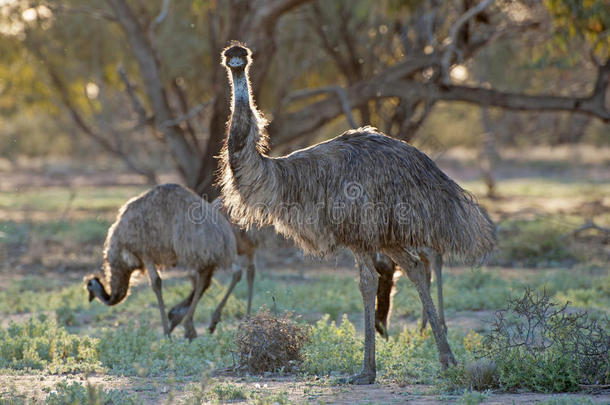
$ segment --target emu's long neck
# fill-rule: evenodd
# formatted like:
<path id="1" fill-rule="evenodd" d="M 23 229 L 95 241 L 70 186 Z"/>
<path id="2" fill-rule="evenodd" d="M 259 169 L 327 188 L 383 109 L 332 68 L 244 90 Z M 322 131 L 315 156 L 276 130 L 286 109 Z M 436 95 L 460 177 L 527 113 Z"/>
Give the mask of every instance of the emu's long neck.
<path id="1" fill-rule="evenodd" d="M 241 185 L 251 186 L 265 176 L 261 172 L 264 168 L 264 162 L 267 158 L 264 154 L 268 146 L 266 138 L 263 134 L 264 126 L 264 120 L 259 114 L 251 95 L 250 84 L 246 72 L 242 70 L 231 72 L 233 86 L 232 105 L 232 111 L 227 144 L 228 160 L 237 188 Z"/>
<path id="2" fill-rule="evenodd" d="M 103 284 L 97 279 L 96 280 L 98 287 L 94 291 L 95 296 L 103 303 L 107 305 L 111 305 L 111 296 L 107 293 L 105 288 Z"/>

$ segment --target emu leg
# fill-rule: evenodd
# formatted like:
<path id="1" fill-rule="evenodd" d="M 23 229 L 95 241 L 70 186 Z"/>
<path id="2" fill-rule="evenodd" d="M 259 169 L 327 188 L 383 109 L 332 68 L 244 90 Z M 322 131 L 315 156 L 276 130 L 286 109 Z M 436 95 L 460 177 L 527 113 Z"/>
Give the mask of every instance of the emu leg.
<path id="1" fill-rule="evenodd" d="M 349 382 L 353 384 L 371 384 L 375 382 L 376 374 L 375 349 L 375 301 L 378 283 L 378 276 L 375 270 L 370 256 L 365 254 L 355 254 L 356 262 L 358 266 L 360 275 L 359 287 L 363 298 L 364 310 L 364 320 L 365 338 L 363 367 L 362 371 L 358 374 L 352 377 Z"/>
<path id="2" fill-rule="evenodd" d="M 431 287 L 431 283 L 432 273 L 430 267 L 430 263 L 426 260 L 423 264 L 425 268 L 426 275 L 425 282 L 425 288 L 430 292 Z M 422 303 L 422 317 L 420 329 L 420 333 L 423 333 L 427 325 L 428 319 L 425 308 Z M 424 256 L 423 255 L 422 256 L 420 252 L 420 257 Z"/>
<path id="3" fill-rule="evenodd" d="M 378 255 L 382 254 L 375 254 L 374 266 L 379 276 L 378 282 L 376 308 L 375 313 L 375 327 L 378 333 L 387 340 L 388 338 L 388 325 L 389 315 L 391 310 L 392 298 L 394 287 L 394 276 L 395 268 L 394 264 L 390 259 L 386 257 L 387 260 L 381 260 Z"/>
<path id="4" fill-rule="evenodd" d="M 439 354 L 439 360 L 444 370 L 451 364 L 456 364 L 455 358 L 447 341 L 445 332 L 441 325 L 428 289 L 426 289 L 426 270 L 424 265 L 419 261 L 415 261 L 408 253 L 403 251 L 399 252 L 394 251 L 388 253 L 407 274 L 410 280 L 414 283 L 427 314 L 428 320 L 432 328 Z"/>
<path id="5" fill-rule="evenodd" d="M 175 327 L 179 325 L 182 321 L 188 311 L 194 296 L 195 292 L 196 279 L 197 275 L 191 277 L 192 289 L 191 293 L 182 301 L 171 309 L 168 314 L 170 323 L 169 333 L 171 334 Z"/>
<path id="6" fill-rule="evenodd" d="M 210 333 L 214 333 L 216 326 L 220 322 L 222 310 L 226 304 L 227 301 L 230 295 L 237 284 L 241 280 L 242 274 L 242 270 L 238 269 L 233 273 L 231 283 L 226 293 L 219 304 L 215 311 L 213 312 L 210 324 L 208 329 Z"/>
<path id="7" fill-rule="evenodd" d="M 246 273 L 248 288 L 247 316 L 249 317 L 251 313 L 251 307 L 253 295 L 253 290 L 255 274 L 256 270 L 253 256 L 248 256 L 248 265 Z"/>
<path id="8" fill-rule="evenodd" d="M 447 330 L 444 313 L 443 292 L 442 272 L 443 260 L 442 255 L 435 251 L 433 255 L 434 258 L 432 264 L 433 269 L 435 273 L 436 280 L 437 286 L 437 294 L 438 310 L 441 324 L 446 334 Z"/>
<path id="9" fill-rule="evenodd" d="M 168 325 L 168 319 L 166 314 L 164 301 L 162 295 L 162 280 L 158 273 L 155 265 L 153 261 L 149 259 L 144 259 L 143 261 L 148 273 L 151 286 L 157 298 L 159 310 L 160 310 L 163 331 L 166 336 L 170 337 L 170 331 Z"/>
<path id="10" fill-rule="evenodd" d="M 208 267 L 199 272 L 196 282 L 193 298 L 186 314 L 184 323 L 185 333 L 185 338 L 186 338 L 192 341 L 197 335 L 196 331 L 193 324 L 193 318 L 197 305 L 203 294 L 211 284 L 211 279 L 214 271 L 214 267 Z"/>

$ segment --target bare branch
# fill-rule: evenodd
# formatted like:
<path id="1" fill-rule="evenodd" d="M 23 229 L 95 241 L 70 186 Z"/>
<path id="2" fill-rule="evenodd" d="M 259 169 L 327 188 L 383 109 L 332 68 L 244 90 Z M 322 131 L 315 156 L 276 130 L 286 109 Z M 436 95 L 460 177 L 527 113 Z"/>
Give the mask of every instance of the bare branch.
<path id="1" fill-rule="evenodd" d="M 318 95 L 331 93 L 337 96 L 340 102 L 342 110 L 345 115 L 349 125 L 353 128 L 357 128 L 358 125 L 351 111 L 351 107 L 346 93 L 344 89 L 338 86 L 331 86 L 309 90 L 299 90 L 288 95 L 283 101 L 285 105 L 295 100 L 312 97 Z"/>
<path id="2" fill-rule="evenodd" d="M 275 26 L 276 21 L 284 14 L 292 9 L 301 5 L 313 1 L 311 0 L 276 0 L 272 1 L 269 1 L 259 5 L 256 13 L 253 19 L 255 29 L 272 30 Z"/>
<path id="3" fill-rule="evenodd" d="M 152 22 L 149 27 L 149 36 L 152 40 L 154 34 L 154 30 L 156 27 L 158 25 L 164 21 L 168 14 L 169 7 L 170 3 L 171 0 L 163 0 L 162 7 L 162 8 L 159 14 Z"/>
<path id="4" fill-rule="evenodd" d="M 138 126 L 142 126 L 146 124 L 150 124 L 154 118 L 150 117 L 147 113 L 135 92 L 135 88 L 131 82 L 130 82 L 126 72 L 122 64 L 119 64 L 117 68 L 119 75 L 125 86 L 126 91 L 130 99 L 132 106 L 134 110 L 138 116 Z"/>
<path id="5" fill-rule="evenodd" d="M 462 14 L 451 28 L 450 31 L 447 44 L 441 61 L 442 79 L 444 84 L 449 85 L 450 83 L 450 79 L 449 70 L 452 57 L 454 53 L 458 52 L 456 46 L 457 40 L 457 36 L 463 26 L 471 19 L 481 12 L 496 0 L 483 0 L 475 6 L 469 9 L 463 14 Z"/>
<path id="6" fill-rule="evenodd" d="M 162 129 L 170 127 L 177 126 L 186 121 L 190 120 L 202 112 L 206 108 L 212 105 L 215 99 L 214 96 L 212 99 L 204 103 L 199 104 L 190 109 L 188 112 L 176 118 L 171 120 L 167 120 L 161 123 L 160 123 L 159 127 Z"/>
<path id="7" fill-rule="evenodd" d="M 173 126 L 160 126 L 166 121 L 174 119 L 167 96 L 167 91 L 164 87 L 159 65 L 153 46 L 132 10 L 125 0 L 107 0 L 125 33 L 127 41 L 137 62 L 147 96 L 154 111 L 155 124 L 162 132 L 178 169 L 185 179 L 188 186 L 193 186 L 201 165 L 201 158 L 198 150 L 188 141 L 179 127 Z"/>
<path id="8" fill-rule="evenodd" d="M 83 14 L 96 19 L 99 19 L 116 22 L 116 18 L 111 14 L 105 11 L 100 9 L 96 9 L 84 6 L 71 7 L 64 4 L 55 4 L 47 3 L 46 5 L 54 14 L 63 12 L 70 13 Z"/>

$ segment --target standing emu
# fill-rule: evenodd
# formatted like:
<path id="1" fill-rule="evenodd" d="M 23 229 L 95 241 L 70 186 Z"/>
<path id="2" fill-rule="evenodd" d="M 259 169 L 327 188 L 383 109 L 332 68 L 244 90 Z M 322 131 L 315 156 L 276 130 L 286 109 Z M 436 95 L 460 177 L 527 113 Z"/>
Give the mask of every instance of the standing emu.
<path id="1" fill-rule="evenodd" d="M 264 129 L 265 121 L 257 109 L 251 95 L 248 73 L 251 62 L 251 51 L 244 46 L 235 43 L 222 51 L 222 63 L 227 69 L 232 86 L 232 105 L 227 137 L 221 155 L 221 178 L 222 194 L 231 218 L 244 224 L 273 225 L 277 231 L 291 238 L 308 253 L 327 254 L 344 245 L 353 251 L 360 274 L 359 284 L 364 306 L 365 340 L 363 370 L 350 381 L 359 384 L 372 384 L 376 376 L 375 349 L 375 303 L 378 281 L 372 258 L 374 251 L 380 251 L 391 257 L 415 284 L 433 331 L 441 364 L 446 367 L 455 361 L 426 285 L 426 271 L 417 250 L 429 247 L 440 253 L 449 252 L 467 259 L 475 260 L 491 251 L 495 240 L 494 226 L 486 213 L 471 196 L 441 171 L 431 159 L 408 143 L 388 137 L 369 127 L 349 131 L 328 141 L 276 158 L 267 156 L 268 140 Z"/>
<path id="2" fill-rule="evenodd" d="M 232 264 L 236 255 L 236 243 L 231 226 L 222 214 L 191 191 L 176 184 L 163 184 L 155 187 L 143 194 L 130 200 L 120 209 L 117 219 L 109 229 L 103 251 L 103 276 L 92 275 L 87 278 L 86 287 L 89 292 L 89 302 L 96 297 L 106 305 L 115 305 L 123 301 L 128 293 L 131 274 L 137 270 L 147 270 L 152 288 L 156 295 L 161 316 L 164 333 L 169 336 L 174 327 L 185 317 L 185 337 L 192 339 L 196 337 L 196 331 L 193 325 L 193 316 L 198 302 L 204 292 L 210 285 L 213 274 L 218 267 L 225 268 Z M 193 290 L 188 299 L 189 304 L 169 326 L 162 294 L 162 281 L 157 271 L 157 266 L 172 267 L 178 265 L 194 269 Z"/>

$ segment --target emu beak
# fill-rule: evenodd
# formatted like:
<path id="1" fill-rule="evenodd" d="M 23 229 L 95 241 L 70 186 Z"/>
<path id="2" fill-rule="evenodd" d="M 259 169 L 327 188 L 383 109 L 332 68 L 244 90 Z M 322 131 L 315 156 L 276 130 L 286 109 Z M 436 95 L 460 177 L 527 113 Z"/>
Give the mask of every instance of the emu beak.
<path id="1" fill-rule="evenodd" d="M 245 62 L 242 58 L 238 57 L 232 57 L 227 61 L 227 65 L 231 68 L 237 68 L 245 66 Z"/>

